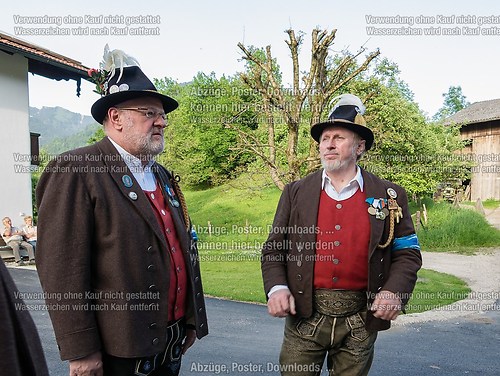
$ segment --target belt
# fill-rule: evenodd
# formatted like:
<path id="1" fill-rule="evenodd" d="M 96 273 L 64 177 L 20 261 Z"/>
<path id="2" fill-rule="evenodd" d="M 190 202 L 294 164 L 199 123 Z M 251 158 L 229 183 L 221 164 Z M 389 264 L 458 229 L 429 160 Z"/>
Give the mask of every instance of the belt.
<path id="1" fill-rule="evenodd" d="M 314 307 L 316 311 L 324 315 L 335 317 L 347 317 L 359 312 L 367 307 L 367 297 L 365 291 L 336 290 L 326 289 L 316 289 L 314 293 Z"/>

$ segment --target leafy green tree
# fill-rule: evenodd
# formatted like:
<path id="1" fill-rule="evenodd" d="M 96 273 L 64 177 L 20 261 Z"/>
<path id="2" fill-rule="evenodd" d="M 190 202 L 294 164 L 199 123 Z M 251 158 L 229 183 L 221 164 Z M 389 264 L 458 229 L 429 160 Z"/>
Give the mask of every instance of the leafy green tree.
<path id="1" fill-rule="evenodd" d="M 440 121 L 452 115 L 466 107 L 470 105 L 465 96 L 462 92 L 461 86 L 450 86 L 450 87 L 447 93 L 443 93 L 442 95 L 444 98 L 444 104 L 433 117 L 433 120 Z"/>
<path id="2" fill-rule="evenodd" d="M 41 148 L 39 154 L 38 160 L 38 164 L 37 168 L 33 171 L 31 175 L 32 191 L 32 205 L 33 215 L 36 223 L 37 215 L 38 215 L 36 201 L 36 187 L 41 176 L 44 170 L 50 161 L 55 156 L 50 154 L 45 148 Z"/>
<path id="3" fill-rule="evenodd" d="M 423 113 L 413 101 L 413 94 L 406 83 L 400 79 L 397 65 L 385 59 L 379 60 L 376 65 L 368 69 L 363 64 L 359 65 L 354 59 L 346 60 L 345 56 L 334 56 L 330 62 L 331 67 L 343 67 L 343 74 L 351 79 L 342 81 L 342 85 L 338 86 L 335 95 L 350 92 L 359 95 L 367 106 L 366 119 L 375 136 L 375 146 L 359 161 L 362 166 L 384 178 L 389 179 L 404 186 L 410 195 L 416 198 L 432 193 L 439 183 L 453 177 L 464 177 L 467 173 L 465 164 L 456 158 L 454 152 L 462 147 L 458 127 L 446 127 L 427 121 Z M 309 133 L 310 126 L 320 120 L 325 119 L 329 110 L 327 102 L 320 105 L 311 96 L 301 110 L 301 122 L 298 132 L 297 156 L 307 156 L 307 163 L 302 164 L 299 172 L 301 177 L 320 167 L 316 143 L 311 141 Z M 289 126 L 274 127 L 275 132 L 274 136 L 276 149 L 286 150 L 286 140 L 289 133 Z M 282 159 L 277 159 L 281 166 L 287 167 L 288 159 L 283 156 L 287 154 L 282 152 Z M 338 73 L 333 69 L 326 72 L 332 76 Z M 317 108 L 321 108 L 321 115 L 318 119 Z M 312 106 L 315 102 L 319 107 Z"/>
<path id="4" fill-rule="evenodd" d="M 104 129 L 101 125 L 101 127 L 97 129 L 93 135 L 87 140 L 87 144 L 89 145 L 94 144 L 94 143 L 99 141 L 105 137 Z"/>
<path id="5" fill-rule="evenodd" d="M 180 85 L 169 79 L 156 80 L 155 84 L 160 91 L 177 99 L 180 103 L 179 109 L 173 112 L 169 118 L 169 128 L 166 133 L 166 152 L 160 156 L 160 160 L 181 176 L 188 185 L 200 188 L 217 185 L 233 177 L 247 164 L 251 162 L 254 158 L 251 154 L 234 151 L 238 130 L 256 128 L 256 116 L 253 106 L 253 93 L 243 86 L 238 78 L 224 76 L 218 79 L 214 73 L 209 74 L 198 73 L 191 83 Z M 237 127 L 229 130 L 225 125 L 232 120 L 234 114 L 242 111 L 246 113 L 237 119 Z"/>
<path id="6" fill-rule="evenodd" d="M 466 166 L 455 158 L 453 153 L 462 146 L 457 128 L 441 126 L 427 121 L 422 112 L 413 101 L 413 94 L 406 83 L 400 79 L 398 66 L 383 58 L 374 66 L 369 64 L 380 53 L 374 52 L 359 62 L 360 53 L 352 54 L 347 51 L 334 56 L 329 56 L 329 47 L 333 42 L 335 31 L 329 34 L 324 31 L 314 30 L 312 34 L 312 55 L 310 71 L 302 74 L 301 80 L 298 67 L 298 49 L 302 40 L 302 34 L 296 37 L 293 30 L 288 30 L 289 39 L 287 43 L 291 51 L 293 78 L 292 89 L 287 91 L 281 83 L 281 74 L 274 73 L 279 69 L 276 61 L 272 59 L 270 46 L 264 50 L 248 49 L 239 44 L 247 63 L 246 70 L 242 75 L 242 80 L 260 94 L 266 116 L 270 119 L 266 124 L 259 124 L 259 130 L 267 136 L 267 140 L 256 132 L 242 140 L 242 145 L 251 150 L 257 146 L 266 151 L 261 158 L 269 168 L 274 183 L 280 188 L 288 181 L 295 180 L 320 167 L 316 143 L 309 136 L 310 127 L 328 116 L 330 98 L 349 91 L 361 97 L 367 106 L 367 120 L 375 135 L 376 145 L 361 161 L 362 166 L 405 187 L 411 196 L 418 197 L 433 192 L 437 185 L 451 176 L 462 177 L 466 175 Z M 275 120 L 281 114 L 281 124 Z"/>
<path id="7" fill-rule="evenodd" d="M 165 134 L 165 151 L 156 159 L 182 178 L 184 183 L 195 188 L 204 188 L 217 185 L 237 175 L 254 157 L 248 153 L 234 152 L 237 130 L 226 129 L 225 124 L 232 119 L 234 113 L 242 110 L 246 113 L 237 118 L 238 128 L 248 129 L 256 128 L 256 113 L 253 107 L 254 95 L 237 77 L 225 77 L 217 78 L 214 73 L 209 74 L 199 73 L 191 82 L 180 84 L 170 78 L 154 79 L 155 85 L 159 91 L 176 99 L 179 103 L 179 108 L 168 115 L 168 122 Z M 102 127 L 88 140 L 89 144 L 99 141 L 105 136 Z"/>
<path id="8" fill-rule="evenodd" d="M 271 52 L 271 46 L 261 49 L 238 44 L 246 64 L 245 70 L 240 77 L 247 86 L 258 94 L 261 107 L 262 119 L 259 123 L 259 132 L 239 132 L 239 150 L 254 152 L 268 168 L 273 182 L 281 190 L 287 182 L 299 179 L 302 174 L 313 171 L 317 153 L 315 142 L 308 137 L 306 142 L 302 139 L 309 131 L 310 127 L 319 121 L 324 110 L 331 98 L 342 88 L 368 67 L 372 60 L 379 56 L 379 51 L 375 51 L 366 56 L 361 64 L 355 63 L 365 49 L 352 53 L 346 51 L 331 57 L 330 52 L 337 30 L 330 31 L 315 29 L 311 32 L 312 46 L 309 70 L 305 72 L 300 68 L 299 59 L 300 47 L 303 41 L 303 33 L 290 29 L 286 31 L 288 38 L 286 42 L 289 48 L 292 62 L 292 82 L 289 88 L 283 84 L 279 67 Z M 309 145 L 304 150 L 304 142 Z M 307 111 L 307 122 L 304 115 Z"/>
<path id="9" fill-rule="evenodd" d="M 356 93 L 364 98 L 367 108 L 365 117 L 375 136 L 374 147 L 361 159 L 360 164 L 367 169 L 386 179 L 393 181 L 403 186 L 412 197 L 417 198 L 433 193 L 440 182 L 447 181 L 450 177 L 462 178 L 467 175 L 467 164 L 456 158 L 455 152 L 463 147 L 458 127 L 451 126 L 447 127 L 428 121 L 416 104 L 411 100 L 413 96 L 406 83 L 400 80 L 398 66 L 384 59 L 376 66 L 374 71 L 362 75 L 357 79 L 346 89 Z"/>

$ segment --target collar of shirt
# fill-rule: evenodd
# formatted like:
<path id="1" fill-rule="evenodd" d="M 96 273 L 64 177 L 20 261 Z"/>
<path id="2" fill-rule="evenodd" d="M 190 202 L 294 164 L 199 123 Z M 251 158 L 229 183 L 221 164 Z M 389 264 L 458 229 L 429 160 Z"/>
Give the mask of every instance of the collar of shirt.
<path id="1" fill-rule="evenodd" d="M 149 191 L 155 191 L 156 187 L 156 179 L 153 173 L 151 168 L 155 160 L 150 160 L 144 167 L 139 158 L 136 157 L 128 152 L 110 138 L 108 137 L 111 142 L 121 156 L 128 167 L 132 173 L 134 177 L 138 182 L 142 190 Z"/>
<path id="2" fill-rule="evenodd" d="M 354 195 L 357 192 L 358 188 L 363 192 L 364 186 L 364 181 L 362 176 L 360 167 L 356 165 L 357 171 L 355 177 L 339 192 L 337 192 L 332 183 L 325 170 L 323 170 L 322 175 L 322 190 L 325 190 L 326 194 L 331 198 L 337 201 L 340 201 L 348 199 Z"/>

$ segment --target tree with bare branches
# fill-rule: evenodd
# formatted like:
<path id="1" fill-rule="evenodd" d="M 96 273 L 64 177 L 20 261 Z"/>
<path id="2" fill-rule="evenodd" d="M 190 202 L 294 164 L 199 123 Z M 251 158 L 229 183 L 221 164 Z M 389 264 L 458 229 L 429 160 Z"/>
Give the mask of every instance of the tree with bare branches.
<path id="1" fill-rule="evenodd" d="M 271 46 L 267 46 L 265 50 L 244 46 L 241 42 L 237 45 L 243 53 L 242 57 L 246 62 L 246 71 L 240 75 L 246 85 L 260 96 L 262 115 L 260 126 L 264 128 L 264 134 L 268 137 L 260 137 L 253 132 L 237 126 L 231 121 L 227 122 L 226 126 L 237 131 L 239 136 L 237 148 L 241 151 L 250 151 L 259 157 L 268 168 L 273 182 L 278 188 L 283 189 L 286 183 L 296 180 L 316 169 L 318 164 L 316 144 L 311 140 L 305 150 L 301 150 L 299 143 L 301 130 L 306 130 L 308 135 L 310 127 L 320 121 L 323 112 L 330 100 L 358 75 L 367 69 L 369 65 L 379 54 L 378 50 L 368 54 L 362 63 L 358 64 L 357 59 L 365 52 L 364 48 L 353 54 L 345 50 L 341 55 L 331 56 L 330 48 L 333 44 L 337 30 L 328 31 L 316 29 L 312 30 L 312 44 L 309 72 L 301 72 L 299 64 L 299 49 L 303 42 L 303 33 L 296 34 L 293 29 L 286 30 L 288 37 L 286 42 L 290 50 L 292 62 L 292 86 L 288 88 L 282 84 L 279 69 L 271 51 Z M 285 125 L 286 143 L 277 142 L 277 130 L 281 121 Z M 233 120 L 246 110 L 242 109 Z M 307 111 L 307 120 L 303 115 Z"/>

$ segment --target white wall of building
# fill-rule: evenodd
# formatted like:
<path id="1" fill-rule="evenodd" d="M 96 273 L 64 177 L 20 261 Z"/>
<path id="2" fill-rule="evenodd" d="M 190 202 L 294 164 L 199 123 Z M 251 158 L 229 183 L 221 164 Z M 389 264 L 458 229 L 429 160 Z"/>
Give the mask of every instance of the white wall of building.
<path id="1" fill-rule="evenodd" d="M 16 54 L 12 55 L 0 51 L 0 218 L 7 216 L 11 217 L 14 226 L 20 226 L 24 223 L 21 214 L 32 215 L 32 207 L 30 161 L 29 104 L 28 81 L 28 59 Z"/>

